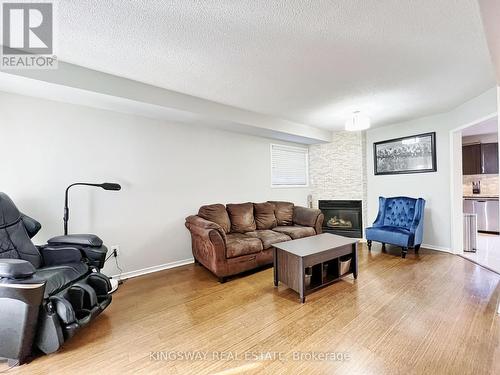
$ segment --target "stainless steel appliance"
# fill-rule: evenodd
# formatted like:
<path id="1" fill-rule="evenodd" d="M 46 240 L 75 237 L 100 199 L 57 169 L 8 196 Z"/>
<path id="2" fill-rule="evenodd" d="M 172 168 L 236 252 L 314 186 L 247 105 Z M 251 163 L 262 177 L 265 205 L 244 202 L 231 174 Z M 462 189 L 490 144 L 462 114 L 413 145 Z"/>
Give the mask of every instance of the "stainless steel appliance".
<path id="1" fill-rule="evenodd" d="M 465 198 L 463 204 L 463 209 L 464 213 L 475 214 L 477 215 L 477 223 L 478 231 L 498 233 L 500 229 L 499 220 L 499 199 L 494 197 L 482 198 L 477 198 Z"/>
<path id="2" fill-rule="evenodd" d="M 477 214 L 464 213 L 464 217 L 463 240 L 463 248 L 464 252 L 476 252 L 477 248 L 477 235 L 478 231 L 477 226 Z"/>

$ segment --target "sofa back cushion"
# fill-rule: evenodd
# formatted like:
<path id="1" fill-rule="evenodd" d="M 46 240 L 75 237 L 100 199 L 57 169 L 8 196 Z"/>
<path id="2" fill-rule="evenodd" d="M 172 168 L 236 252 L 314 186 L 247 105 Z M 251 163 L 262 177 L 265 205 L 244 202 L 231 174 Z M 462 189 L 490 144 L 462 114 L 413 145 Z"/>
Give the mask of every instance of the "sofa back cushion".
<path id="1" fill-rule="evenodd" d="M 254 203 L 254 215 L 257 229 L 262 230 L 271 229 L 277 226 L 277 221 L 274 210 L 275 210 L 274 205 L 268 202 L 262 203 Z"/>
<path id="2" fill-rule="evenodd" d="M 290 202 L 270 201 L 274 206 L 275 210 L 275 214 L 277 221 L 277 226 L 289 225 L 293 225 L 293 212 L 294 204 Z"/>
<path id="3" fill-rule="evenodd" d="M 410 229 L 412 223 L 415 216 L 415 207 L 417 200 L 413 198 L 403 197 L 396 197 L 392 198 L 388 198 L 385 200 L 384 215 L 384 219 L 383 226 L 389 226 L 398 227 L 406 229 Z"/>
<path id="4" fill-rule="evenodd" d="M 317 219 L 321 212 L 319 209 L 305 208 L 306 207 L 295 206 L 293 213 L 293 223 L 298 225 L 311 227 L 315 227 Z"/>
<path id="5" fill-rule="evenodd" d="M 203 206 L 199 209 L 198 216 L 204 219 L 215 223 L 221 226 L 225 233 L 229 233 L 231 229 L 231 224 L 229 216 L 224 205 L 220 204 L 213 204 L 211 205 L 207 205 Z"/>
<path id="6" fill-rule="evenodd" d="M 249 203 L 233 204 L 227 204 L 226 208 L 230 218 L 231 224 L 231 232 L 243 233 L 253 231 L 256 229 L 256 225 L 254 217 L 254 208 L 253 203 L 247 202 Z"/>

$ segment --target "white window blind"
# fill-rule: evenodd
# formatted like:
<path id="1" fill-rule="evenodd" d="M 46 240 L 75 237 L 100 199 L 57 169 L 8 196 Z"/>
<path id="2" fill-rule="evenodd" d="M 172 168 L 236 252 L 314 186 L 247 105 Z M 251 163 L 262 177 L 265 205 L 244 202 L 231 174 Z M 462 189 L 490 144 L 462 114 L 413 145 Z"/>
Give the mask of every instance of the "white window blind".
<path id="1" fill-rule="evenodd" d="M 308 149 L 306 148 L 288 146 L 272 144 L 271 149 L 272 187 L 301 186 L 308 186 Z"/>

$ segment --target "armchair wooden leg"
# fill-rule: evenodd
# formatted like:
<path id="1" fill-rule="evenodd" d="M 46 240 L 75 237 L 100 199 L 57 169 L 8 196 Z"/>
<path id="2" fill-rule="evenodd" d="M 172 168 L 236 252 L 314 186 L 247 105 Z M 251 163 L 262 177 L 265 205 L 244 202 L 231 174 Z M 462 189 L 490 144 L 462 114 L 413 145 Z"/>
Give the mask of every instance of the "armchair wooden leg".
<path id="1" fill-rule="evenodd" d="M 218 277 L 219 281 L 221 284 L 226 282 L 227 280 L 227 278 L 225 277 L 219 277 L 219 279 Z"/>
<path id="2" fill-rule="evenodd" d="M 382 252 L 386 252 L 386 244 L 384 243 L 382 243 Z"/>
<path id="3" fill-rule="evenodd" d="M 402 247 L 402 255 L 401 253 L 402 258 L 405 258 L 408 251 L 408 248 L 406 247 Z"/>
<path id="4" fill-rule="evenodd" d="M 367 242 L 368 250 L 371 251 L 372 241 L 371 240 L 367 240 Z"/>
<path id="5" fill-rule="evenodd" d="M 415 253 L 418 254 L 419 250 L 421 245 L 419 244 L 420 245 L 416 245 L 415 248 Z"/>

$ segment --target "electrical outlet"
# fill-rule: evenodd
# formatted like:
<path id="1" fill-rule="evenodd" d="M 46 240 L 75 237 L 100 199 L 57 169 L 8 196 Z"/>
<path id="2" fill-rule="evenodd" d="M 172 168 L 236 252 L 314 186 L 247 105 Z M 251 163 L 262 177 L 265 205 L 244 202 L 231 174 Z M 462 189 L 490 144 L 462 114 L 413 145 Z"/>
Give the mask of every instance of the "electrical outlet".
<path id="1" fill-rule="evenodd" d="M 112 245 L 110 248 L 111 252 L 114 257 L 117 257 L 119 255 L 120 251 L 119 245 Z"/>

